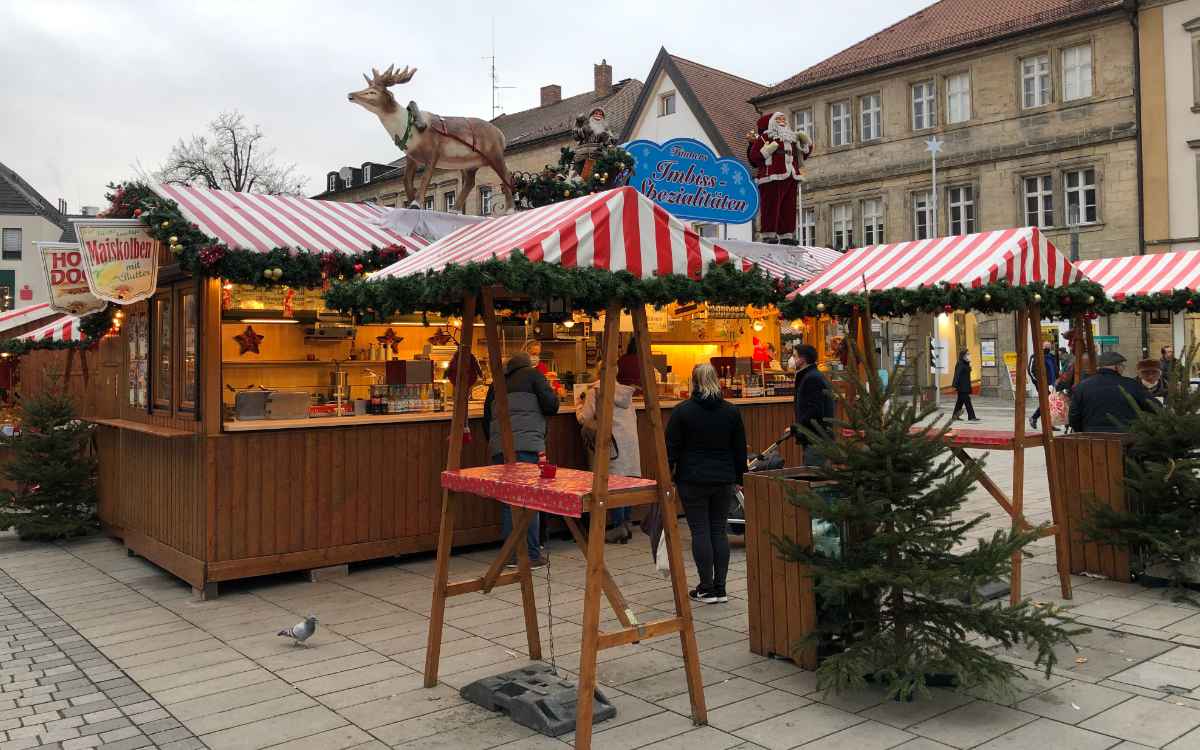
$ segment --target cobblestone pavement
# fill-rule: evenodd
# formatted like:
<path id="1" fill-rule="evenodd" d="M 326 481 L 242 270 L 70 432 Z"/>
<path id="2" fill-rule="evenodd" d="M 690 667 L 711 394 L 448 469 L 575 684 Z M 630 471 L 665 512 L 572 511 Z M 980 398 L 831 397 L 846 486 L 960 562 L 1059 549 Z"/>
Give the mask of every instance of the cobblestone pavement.
<path id="1" fill-rule="evenodd" d="M 419 748 L 546 750 L 571 747 L 571 737 L 548 739 L 462 700 L 456 690 L 469 681 L 527 664 L 518 587 L 454 597 L 447 611 L 440 686 L 425 691 L 421 681 L 433 561 L 428 555 L 358 566 L 346 577 L 310 583 L 300 575 L 271 577 L 224 586 L 219 600 L 195 603 L 187 587 L 143 560 L 127 557 L 119 542 L 98 537 L 58 546 L 28 544 L 0 537 L 0 622 L 1 750 L 58 742 L 62 748 L 156 744 L 162 747 L 338 749 Z M 1200 611 L 1136 586 L 1075 576 L 1073 601 L 1060 600 L 1051 540 L 1042 540 L 1024 567 L 1025 593 L 1036 601 L 1065 603 L 1092 632 L 1077 639 L 1078 653 L 1065 648 L 1050 679 L 1030 668 L 1028 652 L 1002 653 L 1028 676 L 1004 704 L 939 690 L 929 699 L 905 705 L 888 701 L 875 689 L 834 696 L 818 693 L 812 673 L 749 652 L 744 554 L 735 548 L 727 604 L 696 606 L 695 615 L 710 721 L 707 727 L 692 726 L 677 639 L 666 637 L 601 653 L 599 679 L 618 709 L 617 718 L 597 725 L 593 746 L 601 750 L 642 748 L 855 750 L 1038 747 L 1053 750 L 1200 748 Z M 558 667 L 569 674 L 579 662 L 583 562 L 572 544 L 551 542 L 551 566 L 538 572 L 536 591 L 547 658 L 551 634 Z M 662 616 L 672 593 L 654 570 L 641 536 L 629 545 L 607 547 L 606 560 L 641 620 Z M 1042 452 L 1027 452 L 1026 505 L 1032 521 L 1049 519 Z M 295 647 L 274 633 L 311 612 L 322 622 L 310 648 Z M 979 534 L 1009 525 L 1004 515 L 982 490 L 972 495 L 963 513 L 990 513 Z M 493 548 L 462 552 L 453 558 L 452 575 L 479 574 L 495 554 Z M 990 455 L 987 469 L 1005 490 L 1011 488 L 1010 455 Z M 1012 427 L 1011 411 L 982 403 L 984 426 Z"/>

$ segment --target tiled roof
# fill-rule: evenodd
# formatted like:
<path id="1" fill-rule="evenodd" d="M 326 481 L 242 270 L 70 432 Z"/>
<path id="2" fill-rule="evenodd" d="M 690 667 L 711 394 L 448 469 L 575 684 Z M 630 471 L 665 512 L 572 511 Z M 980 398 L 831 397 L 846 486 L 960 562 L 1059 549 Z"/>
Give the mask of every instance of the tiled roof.
<path id="1" fill-rule="evenodd" d="M 1123 0 L 941 0 L 821 62 L 769 88 L 756 97 L 758 101 L 818 84 L 970 46 L 993 41 L 1023 32 L 1078 18 L 1119 9 Z"/>
<path id="2" fill-rule="evenodd" d="M 717 148 L 725 156 L 732 156 L 744 160 L 745 143 L 744 134 L 753 129 L 758 115 L 756 108 L 749 100 L 766 89 L 764 85 L 673 55 L 667 55 L 673 67 L 672 78 L 678 86 L 686 86 L 694 96 L 698 117 L 707 118 L 719 136 Z"/>
<path id="3" fill-rule="evenodd" d="M 0 215 L 41 215 L 64 230 L 70 225 L 59 211 L 13 170 L 0 163 Z"/>
<path id="4" fill-rule="evenodd" d="M 491 121 L 505 134 L 508 149 L 519 148 L 547 139 L 568 134 L 574 126 L 576 116 L 587 111 L 594 106 L 604 107 L 609 127 L 616 133 L 622 132 L 643 87 L 642 81 L 627 79 L 614 85 L 614 91 L 609 96 L 597 98 L 594 91 L 563 99 L 559 102 L 551 105 L 499 116 Z"/>

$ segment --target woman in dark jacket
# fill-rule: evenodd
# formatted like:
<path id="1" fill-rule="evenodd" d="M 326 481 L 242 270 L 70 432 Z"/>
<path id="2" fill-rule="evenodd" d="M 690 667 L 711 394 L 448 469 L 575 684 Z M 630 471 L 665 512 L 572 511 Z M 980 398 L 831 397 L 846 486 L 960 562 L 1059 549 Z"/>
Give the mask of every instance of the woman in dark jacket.
<path id="1" fill-rule="evenodd" d="M 960 352 L 953 378 L 953 385 L 957 393 L 957 398 L 952 417 L 957 420 L 962 420 L 961 411 L 965 406 L 969 421 L 981 421 L 976 417 L 971 399 L 972 384 L 970 358 L 970 351 L 964 350 Z"/>
<path id="2" fill-rule="evenodd" d="M 693 369 L 691 381 L 691 398 L 674 408 L 666 429 L 666 440 L 668 457 L 680 495 L 692 537 L 692 549 L 700 580 L 699 586 L 689 593 L 693 600 L 706 603 L 727 602 L 726 581 L 730 551 L 727 533 L 728 514 L 736 485 L 740 485 L 747 466 L 747 448 L 744 424 L 736 407 L 723 399 L 717 372 L 710 364 L 700 364 Z"/>

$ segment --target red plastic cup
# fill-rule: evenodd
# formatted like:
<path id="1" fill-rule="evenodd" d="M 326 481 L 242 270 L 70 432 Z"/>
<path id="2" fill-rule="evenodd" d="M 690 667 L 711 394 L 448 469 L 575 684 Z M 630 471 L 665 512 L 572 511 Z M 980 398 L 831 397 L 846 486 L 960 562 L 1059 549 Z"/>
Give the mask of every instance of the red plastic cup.
<path id="1" fill-rule="evenodd" d="M 556 465 L 548 463 L 544 463 L 540 465 L 540 474 L 542 478 L 552 479 L 556 477 L 556 471 L 557 469 Z"/>

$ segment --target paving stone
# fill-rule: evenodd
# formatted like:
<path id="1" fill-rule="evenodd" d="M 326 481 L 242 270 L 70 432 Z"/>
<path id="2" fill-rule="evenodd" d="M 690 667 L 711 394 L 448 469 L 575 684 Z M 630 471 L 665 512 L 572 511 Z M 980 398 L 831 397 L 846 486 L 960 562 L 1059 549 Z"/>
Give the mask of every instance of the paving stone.
<path id="1" fill-rule="evenodd" d="M 994 738 L 1034 720 L 1034 715 L 1002 706 L 977 700 L 910 727 L 909 731 L 954 747 L 969 748 Z"/>
<path id="2" fill-rule="evenodd" d="M 1079 724 L 1083 728 L 1119 738 L 1156 747 L 1164 745 L 1186 734 L 1200 725 L 1200 711 L 1142 697 L 1136 696 Z"/>
<path id="3" fill-rule="evenodd" d="M 742 740 L 736 736 L 720 731 L 710 726 L 696 728 L 673 737 L 644 746 L 642 750 L 726 750 L 742 744 Z M 519 743 L 510 743 L 504 748 L 517 748 L 521 747 Z M 537 748 L 536 744 L 530 742 L 529 748 Z M 546 744 L 547 748 L 553 747 Z"/>
<path id="4" fill-rule="evenodd" d="M 1097 714 L 1131 698 L 1129 693 L 1107 687 L 1072 681 L 1026 699 L 1017 704 L 1018 709 L 1069 724 L 1077 724 Z"/>
<path id="5" fill-rule="evenodd" d="M 324 707 L 317 706 L 219 731 L 199 738 L 208 746 L 225 750 L 250 750 L 301 738 L 343 725 L 346 721 Z"/>
<path id="6" fill-rule="evenodd" d="M 1194 671 L 1152 661 L 1147 661 L 1111 676 L 1111 681 L 1131 684 L 1170 693 L 1172 689 L 1182 689 L 1185 693 L 1200 686 L 1200 672 Z"/>
<path id="7" fill-rule="evenodd" d="M 733 734 L 773 750 L 793 747 L 825 736 L 862 722 L 862 718 L 833 707 L 814 703 L 764 721 L 740 728 Z"/>

